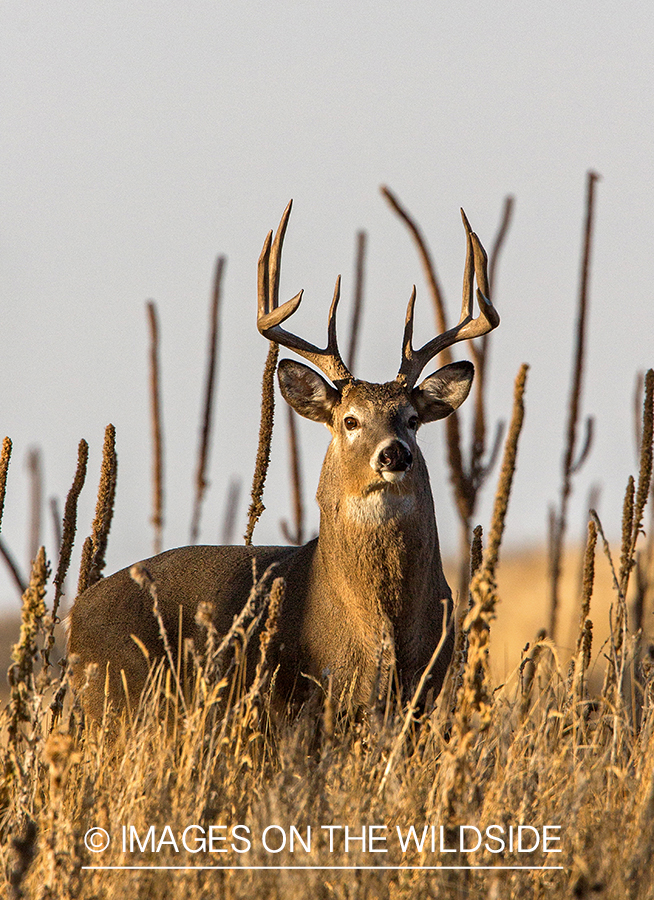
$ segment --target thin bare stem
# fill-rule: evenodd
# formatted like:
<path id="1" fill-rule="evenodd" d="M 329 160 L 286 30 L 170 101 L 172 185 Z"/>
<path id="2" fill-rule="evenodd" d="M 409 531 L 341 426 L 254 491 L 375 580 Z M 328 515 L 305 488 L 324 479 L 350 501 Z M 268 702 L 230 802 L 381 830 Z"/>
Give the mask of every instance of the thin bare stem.
<path id="1" fill-rule="evenodd" d="M 225 265 L 225 257 L 221 256 L 217 260 L 214 279 L 210 317 L 210 327 L 209 342 L 207 354 L 207 364 L 201 434 L 196 477 L 196 491 L 191 526 L 190 544 L 196 544 L 199 536 L 201 511 L 204 494 L 208 485 L 206 478 L 206 473 L 212 422 L 213 398 L 215 387 L 217 367 L 219 327 L 219 314 L 222 278 Z"/>
<path id="2" fill-rule="evenodd" d="M 432 259 L 425 240 L 419 227 L 415 221 L 400 203 L 398 199 L 386 185 L 380 188 L 382 194 L 395 212 L 405 223 L 415 243 L 423 268 L 434 306 L 437 330 L 442 334 L 448 330 L 444 301 Z M 452 361 L 451 349 L 447 347 L 442 352 L 443 359 L 446 364 Z"/>
<path id="3" fill-rule="evenodd" d="M 33 448 L 28 452 L 27 461 L 30 485 L 30 512 L 29 543 L 28 552 L 30 564 L 35 560 L 41 544 L 42 510 L 43 479 L 42 474 L 41 456 L 39 448 Z"/>
<path id="4" fill-rule="evenodd" d="M 357 246 L 355 268 L 355 287 L 348 354 L 346 358 L 346 365 L 350 372 L 354 372 L 360 329 L 361 316 L 363 297 L 364 269 L 367 237 L 366 232 L 360 230 L 357 234 Z"/>
<path id="5" fill-rule="evenodd" d="M 494 463 L 494 452 L 491 452 L 489 460 L 486 464 L 482 464 L 485 447 L 486 424 L 485 419 L 485 391 L 487 384 L 486 373 L 488 361 L 489 334 L 485 334 L 476 345 L 471 344 L 476 368 L 475 377 L 475 414 L 473 422 L 473 437 L 471 453 L 471 467 L 482 483 Z M 496 274 L 500 258 L 512 219 L 514 200 L 513 196 L 506 196 L 501 218 L 489 258 L 489 292 L 488 297 L 492 300 L 496 292 Z M 503 423 L 498 423 L 496 437 L 501 444 Z"/>
<path id="6" fill-rule="evenodd" d="M 146 305 L 150 332 L 150 392 L 153 450 L 153 509 L 152 522 L 154 531 L 153 548 L 155 554 L 160 553 L 163 547 L 163 447 L 160 393 L 159 338 L 159 329 L 156 308 L 154 301 L 148 301 Z"/>
<path id="7" fill-rule="evenodd" d="M 224 545 L 234 544 L 236 518 L 241 488 L 241 481 L 237 478 L 232 478 L 228 487 L 220 543 Z"/>
<path id="8" fill-rule="evenodd" d="M 291 407 L 287 405 L 290 467 L 291 471 L 291 485 L 293 512 L 293 531 L 285 520 L 281 522 L 281 528 L 285 538 L 291 544 L 300 545 L 304 543 L 304 512 L 302 494 L 302 488 L 301 465 L 296 420 L 296 414 Z"/>
<path id="9" fill-rule="evenodd" d="M 587 176 L 586 210 L 579 294 L 577 323 L 566 441 L 562 463 L 562 480 L 559 509 L 552 519 L 552 527 L 550 531 L 550 601 L 549 634 L 553 641 L 556 637 L 560 597 L 563 545 L 567 522 L 567 506 L 572 487 L 571 476 L 577 472 L 587 457 L 592 442 L 592 421 L 588 420 L 586 424 L 586 438 L 583 450 L 576 459 L 577 431 L 581 399 L 588 306 L 588 291 L 593 231 L 594 197 L 595 184 L 599 177 L 595 172 L 590 171 Z"/>
<path id="10" fill-rule="evenodd" d="M 492 246 L 489 258 L 489 279 L 491 290 L 495 288 L 495 275 L 500 256 L 504 246 L 506 237 L 511 223 L 515 202 L 515 198 L 509 194 L 505 199 L 500 223 L 494 240 Z"/>
<path id="11" fill-rule="evenodd" d="M 51 516 L 51 522 L 56 546 L 61 547 L 62 538 L 63 534 L 62 529 L 62 518 L 58 498 L 54 496 L 49 499 L 49 505 Z"/>
<path id="12" fill-rule="evenodd" d="M 27 588 L 27 582 L 21 573 L 17 563 L 4 538 L 0 537 L 0 553 L 5 561 L 9 572 L 18 590 L 21 598 Z"/>

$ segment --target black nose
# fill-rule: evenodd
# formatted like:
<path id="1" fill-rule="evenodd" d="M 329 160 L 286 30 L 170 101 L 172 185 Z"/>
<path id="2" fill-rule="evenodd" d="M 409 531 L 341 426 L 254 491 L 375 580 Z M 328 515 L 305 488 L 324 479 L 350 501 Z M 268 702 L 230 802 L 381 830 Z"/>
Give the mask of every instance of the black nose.
<path id="1" fill-rule="evenodd" d="M 378 458 L 379 470 L 394 471 L 406 471 L 412 464 L 413 458 L 410 450 L 405 445 L 398 441 L 392 441 L 379 452 Z"/>

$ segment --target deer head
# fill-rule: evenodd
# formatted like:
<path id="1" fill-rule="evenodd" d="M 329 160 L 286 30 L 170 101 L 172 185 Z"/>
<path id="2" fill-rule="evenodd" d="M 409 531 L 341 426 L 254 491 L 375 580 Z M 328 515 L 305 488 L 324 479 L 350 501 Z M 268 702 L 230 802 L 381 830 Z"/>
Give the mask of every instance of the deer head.
<path id="1" fill-rule="evenodd" d="M 412 341 L 416 291 L 414 286 L 408 305 L 402 344 L 402 361 L 395 380 L 380 385 L 355 379 L 342 359 L 337 345 L 336 314 L 340 296 L 340 276 L 337 280 L 329 313 L 326 346 L 323 350 L 281 327 L 300 305 L 303 291 L 279 306 L 279 284 L 282 247 L 293 201 L 289 202 L 275 236 L 270 231 L 264 243 L 258 266 L 258 328 L 262 335 L 294 351 L 315 365 L 330 381 L 302 363 L 282 359 L 277 373 L 282 395 L 298 414 L 326 425 L 333 437 L 323 467 L 318 498 L 323 513 L 327 504 L 338 507 L 343 516 L 357 522 L 379 520 L 412 511 L 416 490 L 428 477 L 415 437 L 420 425 L 446 417 L 461 405 L 469 393 L 475 370 L 470 361 L 455 362 L 440 369 L 416 385 L 419 375 L 433 357 L 456 342 L 484 335 L 499 324 L 499 316 L 489 300 L 486 253 L 462 211 L 467 243 L 462 307 L 459 324 L 415 350 Z M 473 318 L 473 275 L 477 276 L 479 315 Z"/>

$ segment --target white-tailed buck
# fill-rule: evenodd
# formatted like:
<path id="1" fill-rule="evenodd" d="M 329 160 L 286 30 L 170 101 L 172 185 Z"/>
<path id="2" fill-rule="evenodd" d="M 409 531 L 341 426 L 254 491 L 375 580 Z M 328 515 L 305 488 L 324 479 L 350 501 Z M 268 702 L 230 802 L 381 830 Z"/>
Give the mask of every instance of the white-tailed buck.
<path id="1" fill-rule="evenodd" d="M 355 706 L 367 706 L 378 677 L 383 641 L 386 636 L 385 673 L 394 665 L 405 696 L 411 691 L 435 650 L 452 615 L 451 592 L 444 577 L 428 471 L 416 439 L 419 426 L 449 415 L 467 398 L 473 378 L 474 367 L 468 360 L 445 366 L 415 386 L 423 369 L 438 353 L 456 342 L 480 336 L 497 326 L 500 318 L 488 299 L 485 251 L 463 216 L 468 242 L 460 323 L 416 350 L 412 345 L 415 287 L 408 305 L 399 372 L 395 379 L 381 385 L 355 379 L 341 359 L 336 338 L 337 281 L 329 315 L 327 348 L 320 349 L 281 327 L 299 306 L 303 292 L 279 306 L 279 283 L 282 246 L 291 208 L 289 203 L 274 239 L 268 234 L 258 264 L 258 328 L 263 336 L 296 352 L 322 371 L 329 381 L 304 364 L 286 359 L 279 364 L 278 376 L 282 395 L 298 414 L 326 425 L 331 435 L 316 494 L 321 513 L 319 537 L 300 547 L 192 546 L 170 550 L 144 561 L 157 586 L 159 607 L 173 655 L 181 645 L 179 627 L 202 651 L 207 633 L 195 620 L 199 602 L 211 601 L 216 630 L 225 635 L 247 598 L 253 583 L 252 557 L 256 557 L 259 575 L 274 561 L 287 586 L 269 656 L 277 702 L 300 704 L 310 688 L 330 674 L 335 695 L 350 689 Z M 145 685 L 149 667 L 139 643 L 147 649 L 151 663 L 164 655 L 164 647 L 149 593 L 133 581 L 127 568 L 93 585 L 76 599 L 70 618 L 69 654 L 74 658 L 74 684 L 81 688 L 88 664 L 97 663 L 99 672 L 85 687 L 82 700 L 89 715 L 99 720 L 105 703 L 105 681 L 114 707 L 124 706 L 126 688 L 134 704 Z M 432 671 L 430 687 L 438 694 L 452 654 L 453 633 L 450 627 Z M 473 281 L 476 274 L 479 315 L 473 318 Z"/>

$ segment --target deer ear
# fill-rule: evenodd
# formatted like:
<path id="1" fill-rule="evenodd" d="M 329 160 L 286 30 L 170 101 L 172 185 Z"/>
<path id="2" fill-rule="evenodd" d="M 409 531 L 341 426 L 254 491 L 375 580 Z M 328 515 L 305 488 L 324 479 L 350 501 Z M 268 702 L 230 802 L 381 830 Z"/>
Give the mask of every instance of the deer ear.
<path id="1" fill-rule="evenodd" d="M 437 420 L 449 415 L 462 404 L 468 395 L 471 387 L 474 375 L 474 365 L 468 361 L 459 361 L 443 367 L 427 378 L 417 387 L 412 390 L 412 401 L 416 408 L 423 423 Z"/>
<path id="2" fill-rule="evenodd" d="M 340 395 L 321 375 L 305 365 L 290 359 L 284 359 L 278 365 L 278 379 L 282 395 L 288 404 L 300 415 L 318 422 L 327 423 L 331 421 L 333 407 L 340 401 Z"/>

